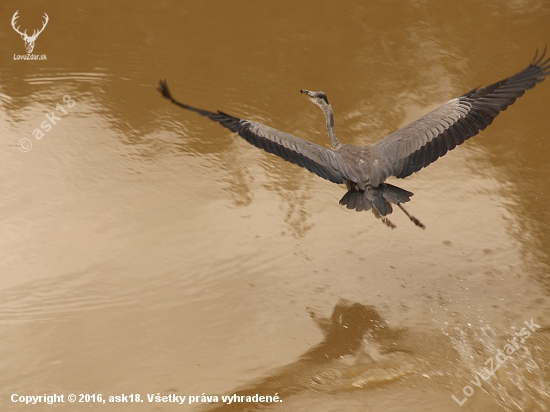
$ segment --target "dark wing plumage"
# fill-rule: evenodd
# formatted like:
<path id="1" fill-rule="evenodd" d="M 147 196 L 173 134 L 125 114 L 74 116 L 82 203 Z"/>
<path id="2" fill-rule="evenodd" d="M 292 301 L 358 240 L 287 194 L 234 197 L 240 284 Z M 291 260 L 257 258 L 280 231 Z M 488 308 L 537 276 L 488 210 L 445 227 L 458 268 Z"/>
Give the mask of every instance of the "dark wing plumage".
<path id="1" fill-rule="evenodd" d="M 536 53 L 532 62 L 526 69 L 515 75 L 481 89 L 475 89 L 455 99 L 451 100 L 424 116 L 390 135 L 373 145 L 385 155 L 393 165 L 393 175 L 399 178 L 404 178 L 427 166 L 468 139 L 486 128 L 498 114 L 512 104 L 528 90 L 544 80 L 546 75 L 550 74 L 550 57 L 545 60 L 546 46 L 540 56 Z"/>
<path id="2" fill-rule="evenodd" d="M 356 181 L 338 153 L 300 138 L 259 123 L 238 118 L 219 111 L 213 112 L 193 107 L 177 101 L 173 98 L 165 80 L 160 80 L 158 90 L 162 95 L 176 105 L 209 118 L 236 133 L 255 146 L 300 166 L 321 177 L 335 183 L 344 183 L 346 179 Z"/>

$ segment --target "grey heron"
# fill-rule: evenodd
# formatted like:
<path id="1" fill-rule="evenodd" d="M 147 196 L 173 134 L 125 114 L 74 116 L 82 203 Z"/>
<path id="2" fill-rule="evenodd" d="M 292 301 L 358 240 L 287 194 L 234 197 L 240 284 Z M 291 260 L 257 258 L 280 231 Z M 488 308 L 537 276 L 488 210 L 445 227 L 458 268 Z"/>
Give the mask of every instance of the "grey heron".
<path id="1" fill-rule="evenodd" d="M 528 90 L 543 81 L 550 72 L 550 58 L 546 58 L 546 46 L 540 56 L 537 50 L 531 64 L 519 73 L 483 88 L 476 88 L 443 104 L 427 114 L 370 146 L 357 146 L 340 143 L 335 134 L 333 110 L 324 92 L 301 91 L 323 110 L 326 118 L 326 128 L 333 147 L 332 150 L 260 123 L 235 117 L 221 111 L 213 112 L 178 102 L 172 95 L 165 79 L 159 82 L 158 91 L 174 104 L 209 118 L 236 133 L 255 146 L 300 166 L 335 184 L 344 184 L 348 190 L 339 203 L 357 211 L 370 210 L 388 226 L 392 228 L 397 227 L 385 217 L 392 212 L 392 204 L 397 204 L 417 226 L 424 228 L 423 224 L 405 210 L 401 203 L 409 202 L 414 193 L 384 182 L 389 176 L 404 178 L 427 166 L 491 124 L 494 118 Z"/>

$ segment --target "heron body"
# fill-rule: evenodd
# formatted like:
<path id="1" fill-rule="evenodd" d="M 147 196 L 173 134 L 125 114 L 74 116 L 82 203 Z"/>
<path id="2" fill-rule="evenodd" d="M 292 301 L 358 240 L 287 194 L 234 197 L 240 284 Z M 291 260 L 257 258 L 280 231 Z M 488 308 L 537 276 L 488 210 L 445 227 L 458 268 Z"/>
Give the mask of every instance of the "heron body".
<path id="1" fill-rule="evenodd" d="M 159 92 L 173 103 L 183 108 L 207 117 L 236 133 L 255 146 L 300 166 L 333 183 L 344 184 L 348 190 L 339 203 L 357 211 L 371 210 L 389 226 L 396 227 L 385 217 L 393 212 L 392 204 L 398 205 L 417 226 L 424 227 L 422 223 L 403 208 L 402 204 L 409 201 L 413 193 L 384 182 L 389 176 L 404 178 L 427 166 L 491 124 L 494 118 L 528 90 L 543 81 L 550 72 L 550 58 L 545 59 L 546 47 L 539 57 L 538 50 L 530 65 L 521 72 L 484 88 L 474 89 L 459 97 L 446 102 L 434 110 L 370 146 L 357 146 L 340 143 L 335 134 L 333 110 L 324 92 L 301 91 L 323 110 L 326 118 L 326 127 L 333 149 L 329 149 L 257 122 L 238 118 L 220 111 L 213 112 L 197 108 L 180 102 L 173 98 L 165 80 L 160 80 Z"/>

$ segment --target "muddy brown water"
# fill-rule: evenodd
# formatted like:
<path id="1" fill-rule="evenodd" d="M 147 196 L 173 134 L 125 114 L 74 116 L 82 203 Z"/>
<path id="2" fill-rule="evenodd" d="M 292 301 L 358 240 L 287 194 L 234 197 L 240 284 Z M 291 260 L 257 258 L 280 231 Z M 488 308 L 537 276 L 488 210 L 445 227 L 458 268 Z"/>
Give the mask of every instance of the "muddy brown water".
<path id="1" fill-rule="evenodd" d="M 214 123 L 171 105 L 154 91 L 159 78 L 167 78 L 175 97 L 191 104 L 256 120 L 329 147 L 321 111 L 299 93 L 299 89 L 325 90 L 335 110 L 337 134 L 342 142 L 368 145 L 453 97 L 516 73 L 530 62 L 538 45 L 550 44 L 550 4 L 546 1 L 529 0 L 466 2 L 393 1 L 163 2 L 1 2 L 0 7 L 0 103 L 1 157 L 0 408 L 4 411 L 105 411 L 256 410 L 259 403 L 201 404 L 201 397 L 240 394 L 278 395 L 281 401 L 262 405 L 272 411 L 550 411 L 550 190 L 550 80 L 538 86 L 501 114 L 487 130 L 412 177 L 394 183 L 415 193 L 407 208 L 428 226 L 420 231 L 398 210 L 391 216 L 398 229 L 387 229 L 370 213 L 354 213 L 337 205 L 345 190 L 252 146 Z M 48 60 L 24 61 L 25 44 L 10 24 L 16 10 L 21 31 L 39 29 L 47 12 L 50 21 L 36 40 L 33 53 Z M 63 393 L 65 403 L 24 406 L 14 398 Z M 101 394 L 106 403 L 67 402 L 68 394 Z M 38 140 L 33 133 L 55 110 L 59 120 Z M 149 401 L 146 395 L 187 396 L 185 404 Z M 109 396 L 139 394 L 144 403 L 111 403 Z M 17 147 L 22 138 L 33 144 L 27 153 Z M 529 336 L 520 332 L 532 320 L 536 324 Z"/>

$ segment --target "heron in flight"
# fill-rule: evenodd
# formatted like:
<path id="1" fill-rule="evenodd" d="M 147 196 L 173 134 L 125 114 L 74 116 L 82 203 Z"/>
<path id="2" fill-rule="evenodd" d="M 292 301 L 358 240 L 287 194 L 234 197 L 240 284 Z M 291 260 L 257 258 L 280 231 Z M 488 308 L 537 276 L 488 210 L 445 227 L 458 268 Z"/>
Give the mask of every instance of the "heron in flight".
<path id="1" fill-rule="evenodd" d="M 546 46 L 539 57 L 538 49 L 530 65 L 521 72 L 484 88 L 477 88 L 447 102 L 415 121 L 370 146 L 357 146 L 339 143 L 334 130 L 334 114 L 325 92 L 300 90 L 324 111 L 326 119 L 326 127 L 333 149 L 329 149 L 260 123 L 235 117 L 221 111 L 213 112 L 194 107 L 177 101 L 172 95 L 165 79 L 159 82 L 158 91 L 174 104 L 209 118 L 236 133 L 255 146 L 300 166 L 334 183 L 344 184 L 348 190 L 339 203 L 357 211 L 370 210 L 388 226 L 392 228 L 396 227 L 386 216 L 393 212 L 392 204 L 397 205 L 418 227 L 425 227 L 420 221 L 405 210 L 402 204 L 410 201 L 413 193 L 385 182 L 388 177 L 404 178 L 429 165 L 491 124 L 494 118 L 528 90 L 543 81 L 550 72 L 550 58 L 546 58 Z"/>

